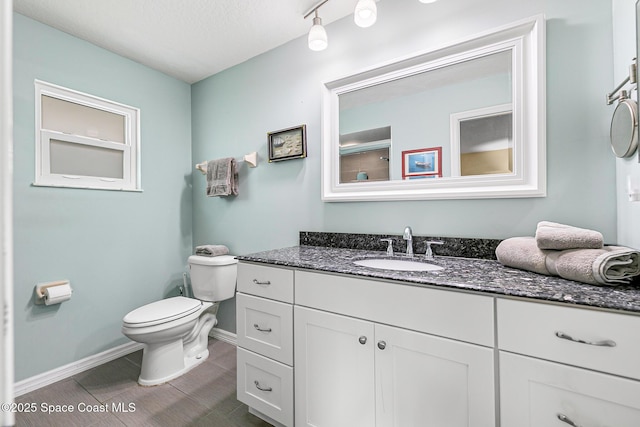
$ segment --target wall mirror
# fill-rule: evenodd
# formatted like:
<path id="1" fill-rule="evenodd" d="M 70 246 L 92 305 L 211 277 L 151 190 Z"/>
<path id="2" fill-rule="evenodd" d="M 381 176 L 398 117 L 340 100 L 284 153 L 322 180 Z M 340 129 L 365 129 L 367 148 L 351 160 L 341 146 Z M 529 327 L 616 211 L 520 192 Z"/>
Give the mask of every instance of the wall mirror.
<path id="1" fill-rule="evenodd" d="M 323 84 L 322 175 L 322 198 L 327 201 L 406 200 L 466 198 L 542 197 L 546 195 L 544 18 L 539 16 L 487 32 L 435 50 L 421 53 Z"/>

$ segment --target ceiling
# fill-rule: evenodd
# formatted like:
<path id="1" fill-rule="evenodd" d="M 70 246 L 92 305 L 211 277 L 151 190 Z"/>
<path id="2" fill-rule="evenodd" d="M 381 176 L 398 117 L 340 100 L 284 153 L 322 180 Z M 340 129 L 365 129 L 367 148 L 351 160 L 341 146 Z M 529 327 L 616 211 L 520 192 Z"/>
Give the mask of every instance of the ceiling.
<path id="1" fill-rule="evenodd" d="M 306 34 L 312 25 L 311 17 L 304 19 L 303 15 L 318 4 L 320 0 L 14 0 L 14 11 L 21 14 L 189 83 L 196 82 Z M 352 13 L 357 0 L 332 0 L 321 7 L 320 14 L 325 25 Z"/>

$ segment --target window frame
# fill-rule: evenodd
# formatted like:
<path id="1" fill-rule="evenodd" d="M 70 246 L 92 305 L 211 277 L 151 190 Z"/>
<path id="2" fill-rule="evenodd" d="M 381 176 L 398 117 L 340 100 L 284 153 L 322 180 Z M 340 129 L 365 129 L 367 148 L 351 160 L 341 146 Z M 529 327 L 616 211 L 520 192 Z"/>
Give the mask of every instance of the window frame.
<path id="1" fill-rule="evenodd" d="M 140 168 L 140 109 L 42 81 L 35 79 L 35 124 L 36 144 L 35 175 L 34 186 L 60 187 L 87 189 L 127 191 L 141 191 Z M 42 96 L 46 96 L 79 105 L 123 116 L 125 133 L 123 142 L 115 142 L 82 135 L 70 134 L 42 127 Z M 50 150 L 52 140 L 85 146 L 119 151 L 123 152 L 123 179 L 117 178 L 56 173 L 51 173 Z"/>

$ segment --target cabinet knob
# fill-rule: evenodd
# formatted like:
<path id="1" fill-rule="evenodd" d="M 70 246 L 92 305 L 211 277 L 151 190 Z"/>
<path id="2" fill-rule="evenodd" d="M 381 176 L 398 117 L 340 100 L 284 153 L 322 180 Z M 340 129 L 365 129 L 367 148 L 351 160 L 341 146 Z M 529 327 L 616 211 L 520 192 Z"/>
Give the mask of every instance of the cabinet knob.
<path id="1" fill-rule="evenodd" d="M 386 342 L 384 341 L 379 341 L 377 344 L 377 345 L 380 350 L 384 350 L 386 347 Z"/>
<path id="2" fill-rule="evenodd" d="M 366 344 L 367 340 L 367 337 L 365 336 L 360 336 L 359 339 L 359 343 L 363 345 Z"/>

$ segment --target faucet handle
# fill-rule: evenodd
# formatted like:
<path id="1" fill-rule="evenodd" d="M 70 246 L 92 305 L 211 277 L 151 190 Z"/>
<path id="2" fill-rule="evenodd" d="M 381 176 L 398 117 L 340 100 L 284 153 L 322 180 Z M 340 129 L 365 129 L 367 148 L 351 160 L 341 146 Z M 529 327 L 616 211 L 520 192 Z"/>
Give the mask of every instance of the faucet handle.
<path id="1" fill-rule="evenodd" d="M 432 250 L 431 245 L 435 244 L 438 245 L 442 245 L 445 243 L 442 241 L 426 241 L 426 245 L 425 258 L 429 260 L 435 259 L 434 258 L 434 254 Z"/>
<path id="2" fill-rule="evenodd" d="M 380 241 L 385 242 L 387 242 L 387 254 L 388 256 L 392 256 L 394 255 L 393 248 L 393 243 L 394 239 L 390 238 L 383 238 L 385 239 L 380 239 Z"/>

